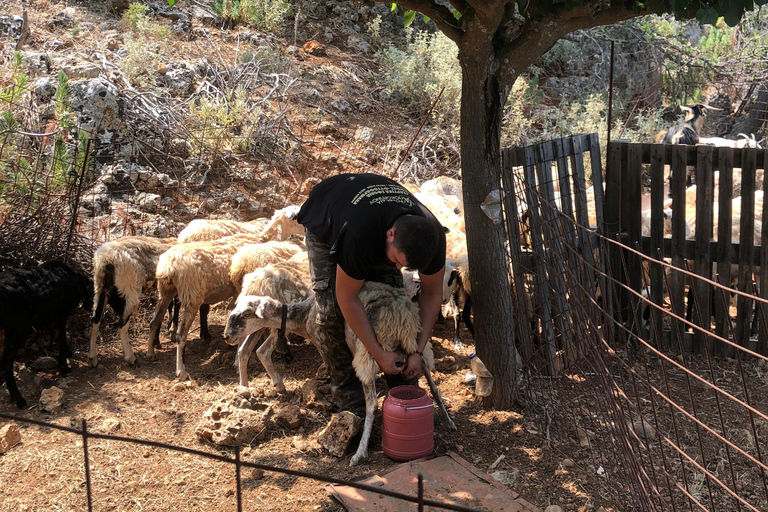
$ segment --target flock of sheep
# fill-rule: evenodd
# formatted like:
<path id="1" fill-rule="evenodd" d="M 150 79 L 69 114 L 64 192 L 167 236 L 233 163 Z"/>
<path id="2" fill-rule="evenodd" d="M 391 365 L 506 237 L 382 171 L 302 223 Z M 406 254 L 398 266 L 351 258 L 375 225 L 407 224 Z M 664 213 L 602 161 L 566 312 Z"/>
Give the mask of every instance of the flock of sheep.
<path id="1" fill-rule="evenodd" d="M 156 307 L 148 329 L 146 358 L 156 360 L 155 348 L 166 312 L 172 317 L 171 339 L 177 343 L 176 376 L 181 380 L 189 377 L 184 361 L 184 350 L 190 328 L 199 310 L 201 338 L 210 340 L 207 317 L 210 304 L 236 299 L 236 304 L 229 316 L 224 335 L 227 343 L 238 346 L 236 361 L 240 385 L 248 386 L 247 366 L 250 355 L 265 333 L 269 333 L 255 353 L 278 391 L 286 390 L 281 377 L 271 360 L 280 331 L 295 333 L 316 344 L 316 307 L 312 289 L 307 252 L 303 240 L 304 228 L 295 221 L 298 206 L 289 206 L 275 212 L 272 218 L 243 222 L 195 219 L 174 238 L 127 236 L 103 244 L 94 252 L 92 277 L 55 261 L 30 269 L 15 269 L 0 273 L 0 329 L 6 333 L 0 367 L 12 401 L 20 408 L 27 406 L 14 381 L 13 364 L 17 352 L 34 328 L 56 327 L 59 333 L 59 367 L 64 374 L 68 371 L 67 358 L 72 355 L 66 342 L 66 319 L 77 305 L 93 309 L 88 363 L 94 368 L 98 363 L 97 341 L 107 303 L 118 316 L 119 334 L 125 361 L 132 364 L 138 361 L 129 337 L 130 324 L 137 312 L 142 294 L 153 284 L 157 294 Z M 453 308 L 457 331 L 461 304 L 468 311 L 470 299 L 460 182 L 444 176 L 409 188 L 445 225 L 449 241 L 446 277 L 444 283 L 444 301 L 456 303 Z M 415 339 L 420 328 L 418 311 L 419 275 L 405 270 L 403 290 L 376 283 L 366 283 L 360 295 L 380 343 L 388 350 L 397 350 L 409 354 L 416 350 Z M 347 342 L 354 355 L 353 367 L 364 386 L 366 409 L 363 440 L 351 463 L 356 464 L 367 456 L 367 444 L 377 403 L 374 382 L 380 368 L 348 327 Z M 430 345 L 424 350 L 423 371 L 449 428 L 455 429 L 429 373 L 435 366 Z"/>

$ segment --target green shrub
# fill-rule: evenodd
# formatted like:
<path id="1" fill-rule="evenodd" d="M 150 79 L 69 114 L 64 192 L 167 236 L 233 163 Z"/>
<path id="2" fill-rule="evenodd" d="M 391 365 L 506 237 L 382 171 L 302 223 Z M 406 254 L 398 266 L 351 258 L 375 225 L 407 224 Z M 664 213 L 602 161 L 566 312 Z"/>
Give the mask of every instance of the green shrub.
<path id="1" fill-rule="evenodd" d="M 284 18 L 290 13 L 290 3 L 286 0 L 214 0 L 212 7 L 215 13 L 222 18 L 234 24 L 244 23 L 259 30 L 275 32 L 280 31 Z"/>
<path id="2" fill-rule="evenodd" d="M 142 3 L 137 2 L 133 2 L 129 4 L 128 8 L 123 15 L 123 19 L 134 29 L 138 29 L 139 22 L 147 18 L 148 6 Z"/>
<path id="3" fill-rule="evenodd" d="M 445 89 L 442 96 L 433 113 L 436 118 L 457 124 L 459 118 L 462 80 L 460 67 L 457 60 L 457 46 L 442 33 L 417 32 L 404 51 L 391 46 L 386 49 L 381 56 L 382 67 L 385 71 L 385 80 L 389 87 L 402 93 L 409 102 L 427 111 L 444 86 Z"/>

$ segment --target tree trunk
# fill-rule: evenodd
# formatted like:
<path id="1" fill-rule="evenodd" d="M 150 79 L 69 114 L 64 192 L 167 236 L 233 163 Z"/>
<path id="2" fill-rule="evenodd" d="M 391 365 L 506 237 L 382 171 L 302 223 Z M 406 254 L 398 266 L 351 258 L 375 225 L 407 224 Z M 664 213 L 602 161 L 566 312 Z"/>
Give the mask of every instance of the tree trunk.
<path id="1" fill-rule="evenodd" d="M 500 83 L 498 62 L 488 44 L 487 51 L 461 49 L 459 57 L 463 74 L 461 108 L 461 146 L 462 178 L 469 265 L 471 279 L 476 351 L 494 377 L 493 391 L 488 400 L 495 409 L 508 409 L 515 403 L 517 376 L 515 338 L 512 297 L 508 276 L 508 268 L 505 245 L 504 223 L 495 224 L 479 207 L 490 192 L 501 187 L 500 181 L 501 165 L 500 136 L 504 88 Z"/>

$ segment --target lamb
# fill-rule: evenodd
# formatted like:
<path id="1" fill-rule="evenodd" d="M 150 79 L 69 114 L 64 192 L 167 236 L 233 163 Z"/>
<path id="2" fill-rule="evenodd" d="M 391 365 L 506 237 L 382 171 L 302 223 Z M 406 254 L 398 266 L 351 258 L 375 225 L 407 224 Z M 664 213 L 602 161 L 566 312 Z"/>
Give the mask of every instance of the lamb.
<path id="1" fill-rule="evenodd" d="M 192 220 L 178 235 L 178 243 L 185 243 L 217 240 L 227 236 L 231 236 L 239 234 L 246 234 L 261 235 L 269 221 L 265 218 L 261 218 L 248 222 L 241 222 L 229 220 L 199 219 Z"/>
<path id="2" fill-rule="evenodd" d="M 263 296 L 269 297 L 285 304 L 298 302 L 312 296 L 312 284 L 309 272 L 309 265 L 306 252 L 298 254 L 287 261 L 283 261 L 269 264 L 246 275 L 243 281 L 243 288 L 238 300 L 248 295 Z M 257 356 L 273 381 L 273 385 L 281 392 L 286 391 L 281 376 L 275 371 L 271 356 L 277 344 L 278 329 L 272 328 L 269 335 L 270 343 L 264 342 L 257 351 Z M 247 367 L 251 352 L 260 339 L 262 330 L 249 335 L 239 346 L 235 364 L 239 370 L 240 386 L 248 386 Z"/>
<path id="3" fill-rule="evenodd" d="M 242 246 L 260 240 L 259 235 L 237 235 L 214 241 L 188 243 L 175 245 L 159 257 L 156 272 L 156 284 L 159 297 L 155 313 L 151 321 L 147 352 L 147 359 L 156 360 L 153 341 L 157 334 L 165 312 L 177 294 L 183 311 L 178 325 L 176 337 L 177 347 L 177 365 L 176 374 L 182 380 L 188 377 L 183 361 L 183 354 L 187 335 L 198 309 L 205 304 L 213 304 L 235 296 L 236 289 L 230 278 L 230 270 L 233 257 Z"/>
<path id="4" fill-rule="evenodd" d="M 400 349 L 410 355 L 417 350 L 416 338 L 420 325 L 418 307 L 408 299 L 402 289 L 379 283 L 366 282 L 360 292 L 360 297 L 380 345 L 391 352 Z M 278 328 L 281 324 L 283 304 L 269 297 L 243 296 L 229 316 L 225 333 L 227 342 L 235 346 L 252 333 L 264 328 Z M 349 465 L 355 466 L 367 457 L 367 449 L 377 405 L 375 379 L 380 369 L 361 341 L 347 324 L 345 331 L 346 341 L 354 356 L 352 365 L 363 386 L 366 404 L 366 413 L 362 437 L 358 448 Z M 301 335 L 318 346 L 316 317 L 319 312 L 313 295 L 302 301 L 286 305 L 286 330 Z M 456 430 L 456 426 L 447 413 L 439 391 L 430 374 L 435 365 L 431 343 L 427 343 L 422 361 L 422 368 L 432 393 L 450 430 Z M 273 342 L 268 338 L 264 344 Z"/>
<path id="5" fill-rule="evenodd" d="M 0 372 L 7 385 L 11 401 L 21 410 L 27 403 L 18 389 L 13 372 L 13 364 L 19 349 L 33 330 L 53 327 L 58 330 L 58 366 L 63 376 L 70 371 L 67 360 L 72 354 L 66 340 L 66 326 L 69 315 L 80 303 L 85 308 L 90 309 L 93 295 L 93 282 L 86 274 L 58 261 L 50 261 L 33 268 L 25 269 L 13 269 L 0 273 L 0 328 L 5 332 L 2 355 L 0 359 Z"/>
<path id="6" fill-rule="evenodd" d="M 90 342 L 89 363 L 92 367 L 98 366 L 98 358 L 96 343 L 103 315 L 107 302 L 119 316 L 120 335 L 125 361 L 133 365 L 137 361 L 130 344 L 128 332 L 132 315 L 138 308 L 142 289 L 155 279 L 155 270 L 160 255 L 177 243 L 175 238 L 155 238 L 139 236 L 127 236 L 102 244 L 96 251 L 93 258 L 94 292 L 95 299 L 91 321 L 92 327 Z"/>

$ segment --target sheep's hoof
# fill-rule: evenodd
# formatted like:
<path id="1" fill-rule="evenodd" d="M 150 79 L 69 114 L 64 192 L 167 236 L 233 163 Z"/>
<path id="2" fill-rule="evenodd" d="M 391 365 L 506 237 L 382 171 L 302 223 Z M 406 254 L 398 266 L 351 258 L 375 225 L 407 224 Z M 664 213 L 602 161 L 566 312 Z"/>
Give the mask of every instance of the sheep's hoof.
<path id="1" fill-rule="evenodd" d="M 461 350 L 463 347 L 463 345 L 461 341 L 458 341 L 454 342 L 454 350 L 457 351 Z"/>
<path id="2" fill-rule="evenodd" d="M 187 371 L 185 370 L 180 370 L 182 371 L 177 371 L 177 376 L 179 380 L 184 381 L 189 379 L 189 375 Z"/>
<path id="3" fill-rule="evenodd" d="M 140 366 L 140 360 L 138 356 L 133 354 L 132 358 L 127 358 L 125 359 L 126 363 L 132 367 L 136 367 Z"/>
<path id="4" fill-rule="evenodd" d="M 447 419 L 447 424 L 449 431 L 457 431 L 457 428 L 453 420 L 449 417 Z"/>
<path id="5" fill-rule="evenodd" d="M 98 358 L 96 357 L 90 358 L 89 356 L 89 366 L 93 368 L 97 368 L 98 364 Z"/>
<path id="6" fill-rule="evenodd" d="M 16 405 L 18 409 L 24 409 L 27 405 L 27 404 L 26 400 L 21 397 L 19 397 L 19 399 L 15 401 Z"/>
<path id="7" fill-rule="evenodd" d="M 363 459 L 367 458 L 367 450 L 365 451 L 355 453 L 351 459 L 350 463 L 350 467 L 353 467 L 359 464 Z"/>
<path id="8" fill-rule="evenodd" d="M 152 362 L 157 361 L 157 354 L 153 353 L 147 353 L 145 357 L 146 357 L 147 361 L 151 361 Z"/>

